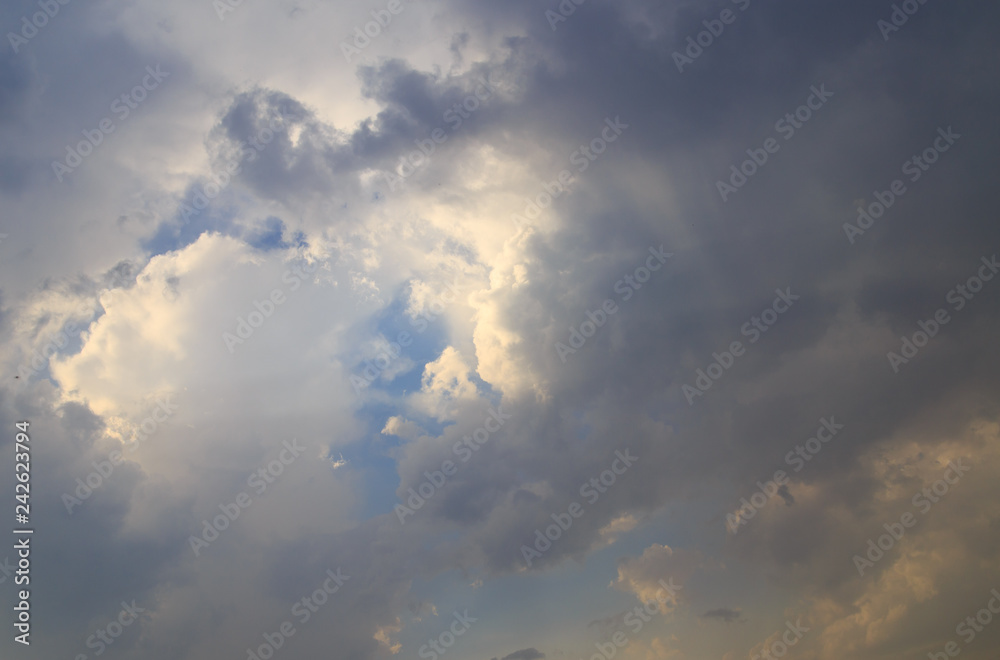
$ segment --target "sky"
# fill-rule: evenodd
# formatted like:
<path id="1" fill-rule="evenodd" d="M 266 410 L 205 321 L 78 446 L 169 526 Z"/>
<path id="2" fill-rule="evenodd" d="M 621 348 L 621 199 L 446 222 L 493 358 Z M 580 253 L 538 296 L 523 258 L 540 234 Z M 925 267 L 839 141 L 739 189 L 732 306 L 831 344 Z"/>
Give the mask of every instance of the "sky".
<path id="1" fill-rule="evenodd" d="M 378 0 L 10 1 L 0 7 L 0 318 L 0 489 L 11 527 L 0 553 L 3 658 L 183 660 L 333 658 L 340 660 L 677 660 L 994 658 L 1000 635 L 1000 353 L 1000 229 L 996 216 L 999 7 L 992 3 L 715 0 Z"/>

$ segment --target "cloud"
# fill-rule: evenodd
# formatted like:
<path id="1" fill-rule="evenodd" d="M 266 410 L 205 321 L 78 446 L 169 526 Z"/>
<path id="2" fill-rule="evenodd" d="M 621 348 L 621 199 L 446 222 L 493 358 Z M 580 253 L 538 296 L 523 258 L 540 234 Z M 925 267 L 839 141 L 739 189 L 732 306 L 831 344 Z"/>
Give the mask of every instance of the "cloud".
<path id="1" fill-rule="evenodd" d="M 412 2 L 349 64 L 339 49 L 387 5 L 309 2 L 239 7 L 221 22 L 205 4 L 139 2 L 119 8 L 66 5 L 20 53 L 0 55 L 0 234 L 0 358 L 11 378 L 0 390 L 0 423 L 30 419 L 35 450 L 31 509 L 41 535 L 36 604 L 49 632 L 37 642 L 43 657 L 71 656 L 132 597 L 150 613 L 116 642 L 116 651 L 151 658 L 216 657 L 262 643 L 338 567 L 352 579 L 289 643 L 288 653 L 315 654 L 335 643 L 341 656 L 367 659 L 414 652 L 443 632 L 433 614 L 467 607 L 483 619 L 452 653 L 485 657 L 507 639 L 534 644 L 503 659 L 594 653 L 590 635 L 600 635 L 671 580 L 682 588 L 648 637 L 631 641 L 623 658 L 740 657 L 765 643 L 747 626 L 706 626 L 702 618 L 732 622 L 751 608 L 768 635 L 796 615 L 815 628 L 795 652 L 825 657 L 917 657 L 944 647 L 961 618 L 978 611 L 996 574 L 997 303 L 990 283 L 958 312 L 945 297 L 974 274 L 999 240 L 993 202 L 995 7 L 925 6 L 886 42 L 876 26 L 891 11 L 857 0 L 800 6 L 726 3 L 739 16 L 681 75 L 672 55 L 721 11 L 701 3 L 584 3 L 553 31 L 545 14 L 559 3 Z M 146 66 L 159 62 L 172 76 L 61 183 L 50 165 L 95 127 Z M 842 227 L 884 191 L 945 124 L 964 136 L 852 245 Z M 309 449 L 197 558 L 189 543 L 294 437 Z M 974 467 L 862 576 L 852 562 L 959 458 Z M 144 420 L 165 392 L 179 408 L 68 517 L 63 499 Z M 737 534 L 725 534 L 724 514 L 780 469 L 790 480 Z M 530 570 L 523 570 L 520 548 L 575 501 L 584 511 Z M 885 359 L 942 306 L 954 316 L 897 375 Z M 716 183 L 775 134 L 781 148 L 725 203 Z M 836 94 L 787 141 L 774 125 L 822 83 Z M 459 467 L 402 526 L 392 510 L 448 459 Z M 795 471 L 787 458 L 831 414 L 847 428 Z M 747 350 L 689 406 L 681 392 L 736 342 Z M 592 504 L 581 494 L 626 448 L 640 459 Z M 748 331 L 781 287 L 802 297 L 752 344 Z M 359 394 L 351 384 L 402 332 L 414 341 Z M 501 408 L 512 416 L 465 462 L 453 449 Z M 430 140 L 431 158 L 394 186 L 386 176 Z M 590 322 L 595 330 L 564 363 L 554 348 Z M 15 2 L 0 11 L 11 31 L 38 6 Z M 675 253 L 658 272 L 643 271 L 651 246 Z M 240 168 L 204 206 L 200 197 L 237 160 Z M 996 646 L 992 627 L 964 651 L 972 657 Z M 616 118 L 629 126 L 615 142 L 594 142 Z M 496 88 L 487 100 L 474 96 L 483 76 Z M 591 322 L 606 299 L 620 310 Z M 511 222 L 534 204 L 530 227 Z"/>
<path id="2" fill-rule="evenodd" d="M 710 563 L 697 551 L 687 550 L 675 550 L 666 545 L 654 544 L 644 550 L 640 557 L 620 559 L 618 563 L 618 578 L 613 584 L 617 589 L 634 594 L 639 601 L 645 603 L 656 600 L 660 597 L 669 599 L 675 607 L 690 596 L 684 590 L 687 582 L 698 570 L 709 567 Z M 679 586 L 682 590 L 672 594 L 666 591 L 661 581 L 669 585 Z"/>
<path id="3" fill-rule="evenodd" d="M 507 655 L 502 658 L 502 660 L 539 660 L 547 656 L 534 648 L 527 648 Z"/>
<path id="4" fill-rule="evenodd" d="M 720 608 L 707 611 L 701 615 L 703 618 L 723 620 L 725 623 L 729 623 L 740 620 L 741 613 L 741 609 Z"/>

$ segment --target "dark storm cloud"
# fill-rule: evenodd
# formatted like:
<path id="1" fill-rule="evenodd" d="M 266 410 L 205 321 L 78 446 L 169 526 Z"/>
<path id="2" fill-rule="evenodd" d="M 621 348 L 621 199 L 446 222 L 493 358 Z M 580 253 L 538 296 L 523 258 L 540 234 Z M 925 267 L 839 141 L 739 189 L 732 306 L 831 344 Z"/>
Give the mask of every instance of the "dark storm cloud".
<path id="1" fill-rule="evenodd" d="M 741 611 L 738 609 L 724 608 L 716 608 L 708 611 L 701 615 L 703 618 L 714 619 L 718 619 L 726 623 L 730 623 L 734 621 L 738 621 L 741 615 Z"/>
<path id="2" fill-rule="evenodd" d="M 778 489 L 777 493 L 784 501 L 787 507 L 793 505 L 795 501 L 794 496 L 792 496 L 787 487 L 787 484 L 784 484 Z"/>
<path id="3" fill-rule="evenodd" d="M 596 425 L 594 443 L 610 451 L 619 427 L 629 429 L 637 452 L 668 473 L 616 487 L 615 508 L 652 507 L 678 488 L 699 488 L 700 475 L 732 471 L 747 485 L 785 465 L 784 454 L 809 437 L 822 416 L 833 414 L 849 428 L 809 468 L 806 480 L 844 472 L 873 437 L 884 437 L 910 417 L 914 404 L 932 401 L 945 385 L 962 388 L 972 366 L 975 388 L 995 389 L 988 366 L 977 368 L 953 352 L 964 343 L 985 344 L 985 335 L 963 336 L 973 328 L 953 324 L 934 357 L 926 356 L 920 379 L 898 377 L 887 368 L 885 352 L 895 346 L 858 334 L 856 346 L 840 345 L 837 363 L 806 358 L 825 339 L 841 314 L 857 308 L 859 323 L 885 319 L 901 332 L 940 305 L 948 288 L 998 243 L 995 223 L 986 222 L 982 197 L 990 170 L 971 139 L 959 145 L 970 151 L 938 165 L 892 211 L 898 221 L 884 220 L 860 246 L 847 243 L 840 224 L 854 219 L 853 200 L 900 178 L 900 163 L 934 139 L 938 126 L 978 127 L 974 140 L 987 140 L 985 107 L 944 93 L 924 104 L 922 88 L 949 89 L 953 84 L 951 57 L 990 59 L 993 46 L 986 32 L 975 29 L 961 38 L 946 29 L 929 49 L 911 46 L 931 27 L 916 28 L 885 45 L 874 26 L 877 13 L 867 5 L 825 3 L 811 8 L 754 6 L 707 58 L 682 74 L 650 61 L 649 49 L 623 37 L 629 28 L 607 18 L 608 7 L 582 8 L 538 49 L 555 49 L 568 71 L 555 82 L 542 64 L 531 70 L 517 127 L 568 145 L 551 151 L 568 153 L 602 116 L 619 114 L 632 125 L 616 149 L 663 164 L 663 176 L 676 194 L 669 216 L 651 218 L 636 207 L 613 172 L 624 156 L 608 152 L 558 213 L 573 220 L 550 236 L 535 236 L 528 244 L 530 284 L 519 289 L 507 309 L 543 307 L 551 316 L 510 318 L 508 329 L 523 337 L 529 363 L 544 364 L 555 379 L 554 408 L 601 406 L 611 383 L 630 398 L 618 409 L 638 411 L 668 392 L 677 406 L 668 413 L 681 437 L 672 449 L 653 433 L 637 431 L 628 416 Z M 498 540 L 524 537 L 574 495 L 581 476 L 598 468 L 597 460 L 570 466 L 559 448 L 577 432 L 545 415 L 531 442 L 503 461 L 488 461 L 491 470 L 544 476 L 559 495 L 536 508 L 539 517 L 488 534 L 487 555 L 506 566 Z M 564 366 L 557 362 L 552 345 L 610 294 L 613 283 L 634 267 L 648 246 L 662 243 L 679 253 L 612 323 Z M 719 200 L 713 183 L 774 132 L 774 122 L 806 101 L 811 87 L 825 82 L 835 95 L 727 205 Z M 734 340 L 747 341 L 740 328 L 788 287 L 802 299 L 690 409 L 679 390 Z M 475 507 L 480 515 L 502 496 L 496 484 L 516 484 L 506 476 L 476 475 L 478 466 L 458 479 L 430 511 Z M 591 535 L 614 515 L 611 510 L 584 520 L 549 552 L 545 560 L 582 549 L 576 534 Z M 814 366 L 792 389 L 780 382 L 763 388 L 783 360 L 797 357 Z M 412 79 L 384 97 L 414 99 L 412 112 L 397 116 L 423 116 L 425 88 Z M 939 248 L 932 265 L 908 258 L 932 231 Z M 965 11 L 938 6 L 939 22 L 969 26 Z M 848 497 L 855 505 L 867 500 L 877 484 L 862 479 Z M 923 86 L 883 86 L 883 82 L 919 75 Z M 621 45 L 609 53 L 591 48 L 599 37 Z M 976 314 L 996 314 L 996 304 L 983 296 Z M 893 289 L 869 304 L 867 292 L 891 283 Z M 757 398 L 752 407 L 733 398 L 742 391 Z M 609 350 L 614 335 L 626 340 L 623 350 Z M 802 535 L 801 542 L 814 547 L 819 538 Z M 485 115 L 479 138 L 489 142 Z M 616 253 L 593 260 L 610 245 Z M 938 220 L 949 209 L 946 229 Z M 719 446 L 732 454 L 722 461 Z"/>
<path id="4" fill-rule="evenodd" d="M 540 660 L 547 656 L 534 648 L 527 648 L 504 656 L 501 660 Z"/>

